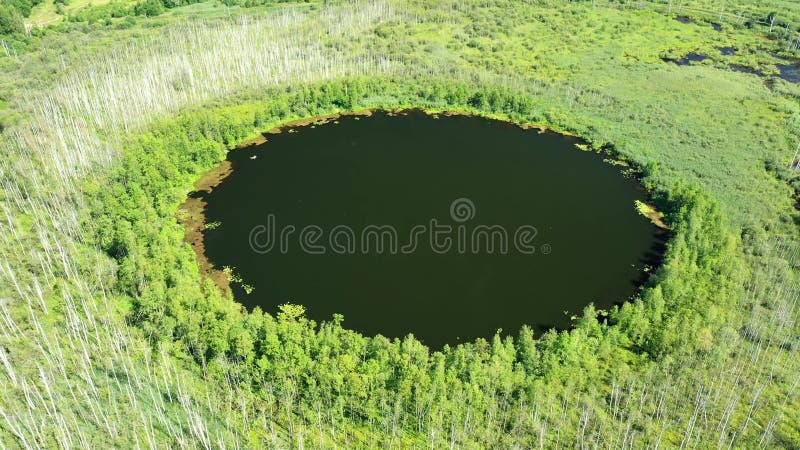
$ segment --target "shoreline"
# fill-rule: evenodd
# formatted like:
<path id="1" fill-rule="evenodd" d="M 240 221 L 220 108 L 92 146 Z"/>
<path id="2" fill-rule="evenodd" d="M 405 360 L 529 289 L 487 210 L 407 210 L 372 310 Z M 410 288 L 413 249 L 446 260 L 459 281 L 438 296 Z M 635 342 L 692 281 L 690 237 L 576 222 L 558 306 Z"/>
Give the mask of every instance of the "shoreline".
<path id="1" fill-rule="evenodd" d="M 641 182 L 641 171 L 632 166 L 630 162 L 606 148 L 595 148 L 580 136 L 538 124 L 527 124 L 491 115 L 485 115 L 467 110 L 400 107 L 396 108 L 367 108 L 351 111 L 344 111 L 306 118 L 287 120 L 258 133 L 256 137 L 244 140 L 229 152 L 235 151 L 267 143 L 270 135 L 285 133 L 302 127 L 328 124 L 342 117 L 369 117 L 378 112 L 384 112 L 390 115 L 402 115 L 419 110 L 435 119 L 440 116 L 451 117 L 459 116 L 480 118 L 501 122 L 527 130 L 537 129 L 540 134 L 550 132 L 578 140 L 575 144 L 577 150 L 593 152 L 607 157 L 604 161 L 609 164 L 624 167 L 623 176 L 632 173 L 648 198 L 641 203 L 646 204 L 650 212 L 641 215 L 662 232 L 670 234 L 670 228 L 663 220 L 663 216 L 650 201 L 650 192 Z M 231 282 L 235 281 L 233 271 L 214 266 L 206 254 L 203 234 L 209 225 L 205 216 L 206 203 L 205 196 L 222 183 L 233 171 L 232 163 L 227 158 L 212 169 L 202 174 L 194 184 L 194 189 L 188 193 L 185 201 L 179 206 L 176 214 L 178 223 L 184 227 L 184 242 L 190 245 L 196 256 L 201 276 L 212 280 L 224 294 L 231 292 Z M 646 284 L 646 279 L 640 285 Z"/>

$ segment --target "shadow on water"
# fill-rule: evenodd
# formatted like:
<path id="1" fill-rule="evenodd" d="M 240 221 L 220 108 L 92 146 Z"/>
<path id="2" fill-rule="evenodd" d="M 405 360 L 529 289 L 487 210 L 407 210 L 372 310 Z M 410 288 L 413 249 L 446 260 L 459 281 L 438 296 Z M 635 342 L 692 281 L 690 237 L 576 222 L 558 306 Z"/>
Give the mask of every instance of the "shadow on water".
<path id="1" fill-rule="evenodd" d="M 374 112 L 370 117 L 344 116 L 310 126 L 288 127 L 266 137 L 266 142 L 228 153 L 229 175 L 205 195 L 205 222 L 219 225 L 202 230 L 205 254 L 217 269 L 229 265 L 253 292 L 234 282 L 231 287 L 238 302 L 272 312 L 286 301 L 304 305 L 313 320 L 330 320 L 333 314 L 343 313 L 345 326 L 370 335 L 401 337 L 411 332 L 433 348 L 493 335 L 497 328 L 514 335 L 524 323 L 541 332 L 550 328 L 566 329 L 589 302 L 603 309 L 633 296 L 659 262 L 667 235 L 635 210 L 634 200 L 646 200 L 646 193 L 634 177 L 624 175 L 601 155 L 576 149 L 580 139 L 482 118 L 458 115 L 433 116 L 414 110 L 401 113 Z M 534 227 L 533 254 L 520 253 L 513 233 L 526 226 Z M 383 252 L 377 249 L 377 239 L 365 239 L 365 230 L 378 226 L 388 232 Z M 390 250 L 392 240 L 407 250 L 417 225 L 429 228 L 408 253 Z M 488 238 L 475 240 L 476 230 L 491 227 L 498 232 L 495 251 L 487 249 Z M 311 225 L 320 233 L 313 247 L 304 247 L 298 235 Z M 433 241 L 433 223 L 450 230 L 444 235 L 451 245 L 445 250 Z M 507 237 L 507 252 L 501 252 L 504 230 Z M 289 236 L 283 248 L 283 232 Z"/>
<path id="2" fill-rule="evenodd" d="M 663 229 L 657 229 L 653 236 L 654 242 L 648 251 L 643 256 L 640 262 L 643 266 L 648 267 L 653 269 L 641 273 L 639 277 L 633 283 L 635 287 L 644 287 L 652 274 L 652 270 L 654 270 L 662 265 L 667 249 L 669 241 L 673 236 L 671 231 Z"/>

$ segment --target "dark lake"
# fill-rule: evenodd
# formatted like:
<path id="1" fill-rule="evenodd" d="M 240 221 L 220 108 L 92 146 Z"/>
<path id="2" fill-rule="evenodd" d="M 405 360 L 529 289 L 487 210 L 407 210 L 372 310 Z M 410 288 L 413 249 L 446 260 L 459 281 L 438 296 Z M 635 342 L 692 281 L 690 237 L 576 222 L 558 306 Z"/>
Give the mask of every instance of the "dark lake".
<path id="1" fill-rule="evenodd" d="M 644 265 L 657 263 L 663 243 L 658 228 L 636 212 L 633 201 L 647 198 L 637 181 L 623 176 L 619 168 L 603 161 L 603 156 L 577 149 L 575 138 L 475 117 L 445 116 L 434 118 L 416 110 L 397 115 L 377 111 L 370 117 L 344 116 L 323 125 L 286 128 L 280 133 L 267 135 L 267 142 L 229 152 L 233 172 L 207 196 L 206 223 L 220 223 L 204 231 L 206 254 L 215 267 L 230 266 L 253 290 L 249 293 L 233 282 L 234 297 L 250 309 L 257 305 L 270 313 L 286 302 L 306 305 L 308 318 L 329 321 L 335 312 L 344 315 L 344 326 L 369 335 L 380 334 L 393 338 L 411 333 L 433 348 L 493 335 L 498 328 L 514 335 L 524 323 L 539 330 L 569 327 L 569 314 L 578 314 L 591 302 L 602 309 L 629 298 L 645 276 Z"/>

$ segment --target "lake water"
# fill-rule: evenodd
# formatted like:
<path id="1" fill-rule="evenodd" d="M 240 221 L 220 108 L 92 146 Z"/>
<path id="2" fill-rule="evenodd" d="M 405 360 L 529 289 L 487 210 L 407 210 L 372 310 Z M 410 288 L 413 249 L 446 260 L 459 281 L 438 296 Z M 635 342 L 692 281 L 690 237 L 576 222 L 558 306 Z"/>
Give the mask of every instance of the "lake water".
<path id="1" fill-rule="evenodd" d="M 344 326 L 371 335 L 402 337 L 410 332 L 433 347 L 492 336 L 497 329 L 515 334 L 524 323 L 539 330 L 569 327 L 569 314 L 579 314 L 590 301 L 602 308 L 629 299 L 645 276 L 644 266 L 658 260 L 663 243 L 655 226 L 636 212 L 633 201 L 647 199 L 641 186 L 597 154 L 576 149 L 577 139 L 481 118 L 462 116 L 432 117 L 416 110 L 399 114 L 376 112 L 369 117 L 343 116 L 326 124 L 288 128 L 267 136 L 267 142 L 229 152 L 232 172 L 206 196 L 206 223 L 220 223 L 204 231 L 205 254 L 217 268 L 228 266 L 253 290 L 249 293 L 238 283 L 233 283 L 234 298 L 249 308 L 256 306 L 274 314 L 278 305 L 289 302 L 307 306 L 307 316 L 315 320 L 330 320 L 333 314 L 344 314 Z"/>

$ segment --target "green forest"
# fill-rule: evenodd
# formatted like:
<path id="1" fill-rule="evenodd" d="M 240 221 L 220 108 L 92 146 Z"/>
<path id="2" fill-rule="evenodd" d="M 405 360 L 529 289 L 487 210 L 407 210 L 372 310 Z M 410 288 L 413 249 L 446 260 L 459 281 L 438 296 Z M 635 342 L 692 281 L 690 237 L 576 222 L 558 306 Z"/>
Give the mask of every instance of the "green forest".
<path id="1" fill-rule="evenodd" d="M 323 2 L 115 0 L 77 5 L 0 0 L 0 207 L 0 448 L 800 448 L 800 86 L 785 71 L 800 59 L 800 4 L 784 0 L 589 1 L 327 0 Z M 196 181 L 239 146 L 282 124 L 335 113 L 403 108 L 458 112 L 546 128 L 583 138 L 591 149 L 632 166 L 671 230 L 663 261 L 633 299 L 607 310 L 588 305 L 568 329 L 538 333 L 527 327 L 434 350 L 410 334 L 403 338 L 364 335 L 349 328 L 346 315 L 312 321 L 303 305 L 289 303 L 250 311 L 203 274 L 178 217 Z M 44 25 L 30 19 L 49 8 L 58 20 Z M 690 55 L 706 56 L 685 64 L 674 63 Z"/>

